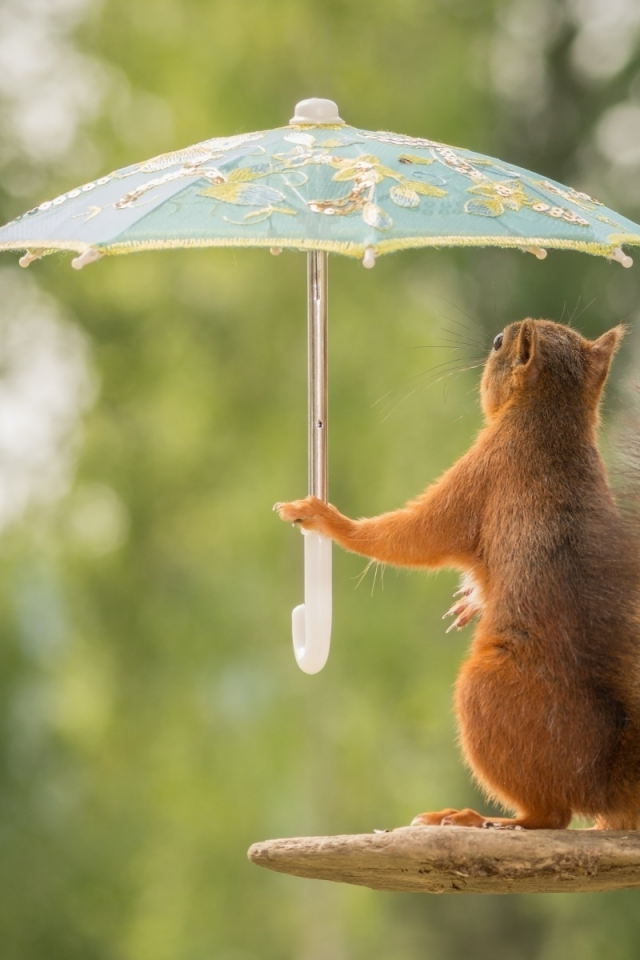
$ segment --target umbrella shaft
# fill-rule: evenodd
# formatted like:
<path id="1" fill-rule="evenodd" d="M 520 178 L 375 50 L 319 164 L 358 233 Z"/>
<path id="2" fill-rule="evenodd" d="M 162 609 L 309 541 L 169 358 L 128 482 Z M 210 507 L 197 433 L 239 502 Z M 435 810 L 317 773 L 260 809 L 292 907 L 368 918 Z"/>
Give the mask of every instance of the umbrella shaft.
<path id="1" fill-rule="evenodd" d="M 309 251 L 308 255 L 308 373 L 309 395 L 308 409 L 309 419 L 309 493 L 323 500 L 327 501 L 327 418 L 328 406 L 327 391 L 328 303 L 328 253 L 323 251 Z"/>

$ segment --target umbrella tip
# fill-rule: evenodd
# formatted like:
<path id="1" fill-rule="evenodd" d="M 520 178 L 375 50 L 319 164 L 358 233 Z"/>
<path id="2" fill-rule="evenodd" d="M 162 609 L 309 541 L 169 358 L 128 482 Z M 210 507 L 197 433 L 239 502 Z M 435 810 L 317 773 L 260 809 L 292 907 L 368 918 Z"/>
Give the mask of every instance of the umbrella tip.
<path id="1" fill-rule="evenodd" d="M 626 255 L 621 247 L 616 247 L 610 255 L 610 259 L 620 263 L 624 268 L 630 268 L 633 264 L 633 260 L 630 256 Z"/>
<path id="2" fill-rule="evenodd" d="M 364 267 L 369 269 L 375 267 L 376 256 L 376 252 L 373 246 L 369 246 L 365 248 L 363 259 L 362 262 Z"/>
<path id="3" fill-rule="evenodd" d="M 541 260 L 546 259 L 547 255 L 547 250 L 543 248 L 534 246 L 530 246 L 523 248 L 525 252 L 529 252 Z"/>
<path id="4" fill-rule="evenodd" d="M 77 257 L 72 260 L 71 265 L 74 269 L 79 270 L 91 263 L 103 257 L 105 255 L 96 248 L 90 247 Z"/>
<path id="5" fill-rule="evenodd" d="M 340 116 L 337 104 L 332 100 L 317 98 L 310 98 L 297 103 L 295 107 L 294 115 L 290 121 L 291 124 L 332 125 L 343 125 L 344 123 Z"/>
<path id="6" fill-rule="evenodd" d="M 31 263 L 39 259 L 43 256 L 43 251 L 33 250 L 27 250 L 23 256 L 18 261 L 20 266 L 24 268 L 28 267 Z"/>

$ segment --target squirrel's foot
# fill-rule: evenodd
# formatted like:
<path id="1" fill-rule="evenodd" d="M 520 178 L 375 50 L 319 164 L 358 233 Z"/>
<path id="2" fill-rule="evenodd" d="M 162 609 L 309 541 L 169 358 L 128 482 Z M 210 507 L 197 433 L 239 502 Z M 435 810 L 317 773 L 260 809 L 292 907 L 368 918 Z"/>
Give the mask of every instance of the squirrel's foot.
<path id="1" fill-rule="evenodd" d="M 483 827 L 486 819 L 476 812 L 468 808 L 461 810 L 457 810 L 454 808 L 448 808 L 437 812 L 429 812 L 423 813 L 415 817 L 411 822 L 411 826 L 431 825 L 450 826 Z"/>
<path id="2" fill-rule="evenodd" d="M 326 521 L 335 509 L 323 501 L 313 496 L 310 496 L 304 499 L 287 502 L 279 502 L 274 505 L 273 509 L 282 520 L 301 526 L 308 530 L 316 530 L 321 532 Z"/>
<path id="3" fill-rule="evenodd" d="M 420 814 L 412 820 L 411 826 L 432 825 L 473 827 L 489 829 L 514 830 L 533 829 L 565 829 L 569 825 L 571 818 L 571 812 L 564 812 L 548 814 L 538 814 L 530 813 L 514 818 L 485 817 L 468 808 L 460 811 L 449 808 L 439 812 Z"/>
<path id="4" fill-rule="evenodd" d="M 417 816 L 411 821 L 411 826 L 433 825 L 483 828 L 492 829 L 524 829 L 524 818 L 518 819 L 494 818 L 485 817 L 475 811 L 468 808 L 459 811 L 453 808 L 448 808 L 441 811 L 424 813 Z"/>

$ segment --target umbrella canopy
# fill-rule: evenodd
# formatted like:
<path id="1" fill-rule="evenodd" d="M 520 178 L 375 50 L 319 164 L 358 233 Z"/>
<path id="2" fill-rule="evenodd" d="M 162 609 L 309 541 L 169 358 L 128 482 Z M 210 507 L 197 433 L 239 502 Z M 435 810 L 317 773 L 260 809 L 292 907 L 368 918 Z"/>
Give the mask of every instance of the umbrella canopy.
<path id="1" fill-rule="evenodd" d="M 288 127 L 207 140 L 124 168 L 46 201 L 0 229 L 0 250 L 29 250 L 24 265 L 45 253 L 67 249 L 83 254 L 77 266 L 103 255 L 162 248 L 222 246 L 261 246 L 334 252 L 364 259 L 366 266 L 374 265 L 375 256 L 412 247 L 497 246 L 527 249 L 543 258 L 545 247 L 573 249 L 617 259 L 627 267 L 632 261 L 621 251 L 622 244 L 640 244 L 640 226 L 619 215 L 586 194 L 502 161 L 427 139 L 363 130 L 344 124 L 333 102 L 318 100 L 301 102 Z"/>

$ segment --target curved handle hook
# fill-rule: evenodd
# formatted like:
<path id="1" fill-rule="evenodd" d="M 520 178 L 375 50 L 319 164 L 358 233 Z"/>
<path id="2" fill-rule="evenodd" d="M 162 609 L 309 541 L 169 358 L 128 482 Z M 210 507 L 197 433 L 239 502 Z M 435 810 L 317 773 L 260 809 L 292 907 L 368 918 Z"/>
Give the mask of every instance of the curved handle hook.
<path id="1" fill-rule="evenodd" d="M 330 645 L 332 618 L 332 540 L 317 533 L 303 530 L 304 538 L 305 578 L 305 603 L 295 607 L 292 613 L 292 627 L 294 654 L 299 667 L 308 674 L 317 673 L 323 668 L 328 658 Z"/>

